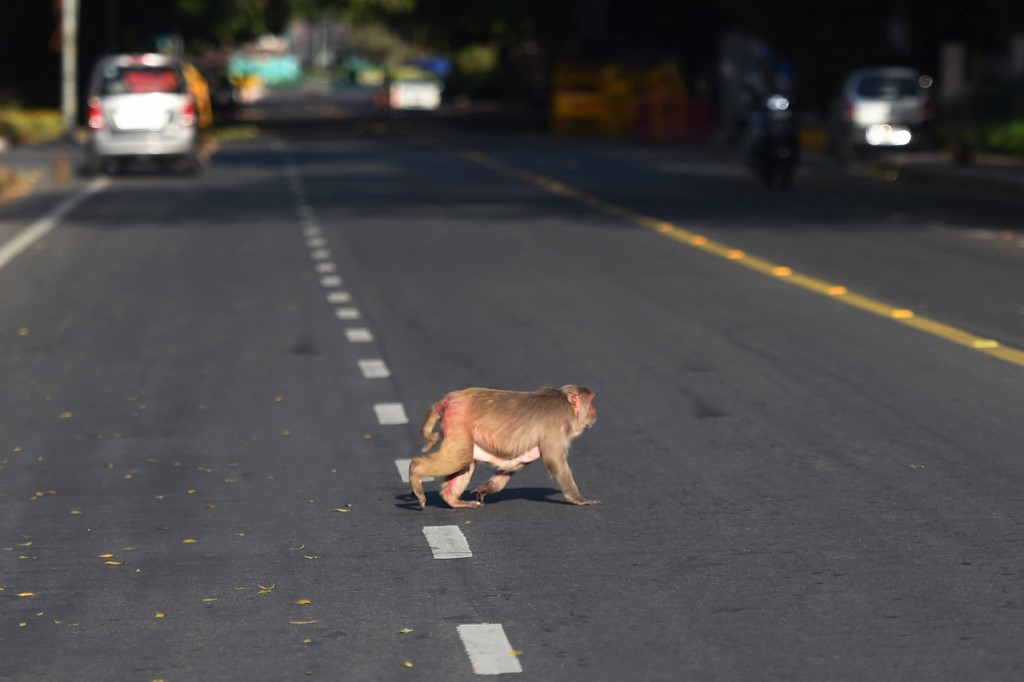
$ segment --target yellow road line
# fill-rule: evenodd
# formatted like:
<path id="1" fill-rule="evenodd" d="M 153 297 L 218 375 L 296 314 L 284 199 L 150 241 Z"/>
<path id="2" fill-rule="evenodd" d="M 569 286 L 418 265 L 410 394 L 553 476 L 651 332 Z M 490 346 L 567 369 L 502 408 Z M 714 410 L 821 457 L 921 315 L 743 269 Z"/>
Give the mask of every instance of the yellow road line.
<path id="1" fill-rule="evenodd" d="M 788 266 L 771 262 L 662 220 L 641 214 L 577 190 L 558 181 L 508 165 L 476 150 L 458 149 L 453 151 L 464 159 L 562 196 L 592 207 L 599 211 L 628 221 L 703 252 L 732 262 L 762 274 L 931 335 L 1009 363 L 1024 367 L 1024 351 L 1004 345 L 993 339 L 986 338 L 935 320 L 917 315 L 911 310 L 897 307 L 879 300 L 850 291 L 846 287 L 797 272 Z M 437 149 L 448 149 L 444 144 L 433 140 L 428 143 Z"/>

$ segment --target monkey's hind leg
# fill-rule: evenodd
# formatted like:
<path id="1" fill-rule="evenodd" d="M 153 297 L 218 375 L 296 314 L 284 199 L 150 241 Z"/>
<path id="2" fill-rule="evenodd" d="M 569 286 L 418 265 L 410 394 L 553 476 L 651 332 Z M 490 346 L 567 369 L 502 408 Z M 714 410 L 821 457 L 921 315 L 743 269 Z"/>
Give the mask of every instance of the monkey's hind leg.
<path id="1" fill-rule="evenodd" d="M 512 473 L 506 472 L 499 472 L 486 482 L 476 487 L 472 492 L 476 495 L 478 503 L 483 504 L 486 495 L 501 491 L 512 477 Z"/>
<path id="2" fill-rule="evenodd" d="M 442 498 L 453 508 L 464 508 L 477 507 L 483 504 L 479 501 L 462 501 L 461 496 L 468 485 L 474 470 L 474 462 L 471 460 L 467 468 L 449 475 L 445 483 L 442 487 L 441 494 Z"/>
<path id="3" fill-rule="evenodd" d="M 458 438 L 445 440 L 440 450 L 428 455 L 413 459 L 409 468 L 409 479 L 413 493 L 417 499 L 422 510 L 425 506 L 425 497 L 421 480 L 423 476 L 448 477 L 441 491 L 442 498 L 452 507 L 478 506 L 479 503 L 463 503 L 459 498 L 468 484 L 473 471 L 472 445 L 459 447 Z"/>

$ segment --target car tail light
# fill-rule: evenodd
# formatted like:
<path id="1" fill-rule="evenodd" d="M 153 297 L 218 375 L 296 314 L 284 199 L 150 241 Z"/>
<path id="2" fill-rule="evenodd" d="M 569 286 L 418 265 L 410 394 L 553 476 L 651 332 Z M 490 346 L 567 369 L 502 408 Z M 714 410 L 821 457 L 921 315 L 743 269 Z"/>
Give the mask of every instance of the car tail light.
<path id="1" fill-rule="evenodd" d="M 99 98 L 93 97 L 88 100 L 87 122 L 90 129 L 97 130 L 104 128 L 104 119 L 103 110 Z"/>
<path id="2" fill-rule="evenodd" d="M 842 116 L 843 120 L 848 121 L 852 120 L 854 111 L 854 104 L 849 100 L 845 100 L 843 103 L 842 112 Z"/>
<path id="3" fill-rule="evenodd" d="M 182 109 L 180 117 L 180 124 L 185 127 L 191 127 L 195 125 L 197 121 L 196 108 L 193 98 L 189 97 Z"/>

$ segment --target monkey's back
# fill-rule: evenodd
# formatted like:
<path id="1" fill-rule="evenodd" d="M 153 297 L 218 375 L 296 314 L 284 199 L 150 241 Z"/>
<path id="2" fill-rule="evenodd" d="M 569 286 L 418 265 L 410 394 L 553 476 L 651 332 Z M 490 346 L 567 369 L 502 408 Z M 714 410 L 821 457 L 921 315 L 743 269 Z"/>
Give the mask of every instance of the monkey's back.
<path id="1" fill-rule="evenodd" d="M 519 391 L 474 387 L 451 392 L 438 403 L 438 409 L 442 416 L 441 427 L 442 435 L 446 437 L 453 424 L 472 424 L 472 438 L 474 443 L 494 454 L 512 458 L 540 444 L 542 435 L 554 429 L 564 433 L 572 419 L 572 408 L 561 388 L 545 387 L 535 391 Z"/>

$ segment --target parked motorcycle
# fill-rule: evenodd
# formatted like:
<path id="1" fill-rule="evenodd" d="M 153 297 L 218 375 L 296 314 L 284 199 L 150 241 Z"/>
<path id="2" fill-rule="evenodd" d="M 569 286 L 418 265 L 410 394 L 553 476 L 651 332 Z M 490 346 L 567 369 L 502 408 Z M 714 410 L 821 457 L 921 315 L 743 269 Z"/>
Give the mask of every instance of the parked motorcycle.
<path id="1" fill-rule="evenodd" d="M 750 115 L 747 142 L 747 157 L 750 167 L 762 180 L 766 187 L 790 187 L 799 161 L 800 152 L 797 117 L 789 99 L 781 94 L 775 93 L 762 98 L 757 103 Z"/>

